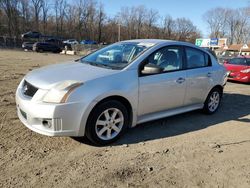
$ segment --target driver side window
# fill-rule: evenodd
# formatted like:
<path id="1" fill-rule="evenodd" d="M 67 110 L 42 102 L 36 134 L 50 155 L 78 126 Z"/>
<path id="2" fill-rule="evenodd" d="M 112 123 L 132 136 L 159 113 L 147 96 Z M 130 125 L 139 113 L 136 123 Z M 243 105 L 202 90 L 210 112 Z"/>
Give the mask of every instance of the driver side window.
<path id="1" fill-rule="evenodd" d="M 182 48 L 177 46 L 170 46 L 161 49 L 155 52 L 148 57 L 148 64 L 153 64 L 160 67 L 163 71 L 164 72 L 180 70 L 184 67 L 181 66 L 183 65 L 182 60 Z"/>

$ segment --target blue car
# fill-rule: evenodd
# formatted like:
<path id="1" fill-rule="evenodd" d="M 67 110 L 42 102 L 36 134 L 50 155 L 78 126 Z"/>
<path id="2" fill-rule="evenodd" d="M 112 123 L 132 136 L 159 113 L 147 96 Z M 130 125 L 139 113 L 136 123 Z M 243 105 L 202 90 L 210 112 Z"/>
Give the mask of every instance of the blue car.
<path id="1" fill-rule="evenodd" d="M 79 43 L 82 44 L 97 44 L 97 42 L 92 40 L 83 40 Z"/>

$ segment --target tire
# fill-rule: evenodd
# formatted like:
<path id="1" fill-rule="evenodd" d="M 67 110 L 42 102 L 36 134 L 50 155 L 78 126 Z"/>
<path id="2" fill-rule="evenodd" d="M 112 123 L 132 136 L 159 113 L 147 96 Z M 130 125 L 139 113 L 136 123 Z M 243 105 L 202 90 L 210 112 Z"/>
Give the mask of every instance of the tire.
<path id="1" fill-rule="evenodd" d="M 106 145 L 111 143 L 117 140 L 126 130 L 129 124 L 129 117 L 128 112 L 125 106 L 121 103 L 118 101 L 112 100 L 100 104 L 96 107 L 94 109 L 90 114 L 86 125 L 86 136 L 93 144 L 98 145 Z"/>
<path id="2" fill-rule="evenodd" d="M 218 109 L 220 105 L 222 97 L 222 91 L 218 88 L 213 88 L 209 93 L 204 104 L 203 111 L 203 112 L 207 114 L 211 114 L 215 113 Z"/>

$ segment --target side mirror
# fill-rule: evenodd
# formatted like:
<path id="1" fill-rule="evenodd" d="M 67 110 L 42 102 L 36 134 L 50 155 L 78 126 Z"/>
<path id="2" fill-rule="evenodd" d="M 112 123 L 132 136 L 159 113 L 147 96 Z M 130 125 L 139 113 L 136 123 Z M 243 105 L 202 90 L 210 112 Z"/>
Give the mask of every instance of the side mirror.
<path id="1" fill-rule="evenodd" d="M 155 74 L 163 72 L 164 69 L 161 67 L 157 65 L 153 64 L 149 64 L 151 63 L 147 64 L 146 64 L 141 72 L 143 74 Z"/>

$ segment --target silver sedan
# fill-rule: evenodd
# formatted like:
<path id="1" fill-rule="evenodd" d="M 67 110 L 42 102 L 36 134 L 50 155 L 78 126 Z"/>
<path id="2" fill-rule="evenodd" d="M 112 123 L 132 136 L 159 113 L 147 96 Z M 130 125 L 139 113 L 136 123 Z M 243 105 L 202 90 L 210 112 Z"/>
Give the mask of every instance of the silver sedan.
<path id="1" fill-rule="evenodd" d="M 32 130 L 38 133 L 51 136 L 85 136 L 94 143 L 100 145 L 109 144 L 117 139 L 129 128 L 141 123 L 202 108 L 205 113 L 212 114 L 217 110 L 220 104 L 224 86 L 226 82 L 226 71 L 210 53 L 189 43 L 163 40 L 131 40 L 112 44 L 76 61 L 63 64 L 49 66 L 35 70 L 27 74 L 18 86 L 16 93 L 17 112 L 22 123 Z"/>

